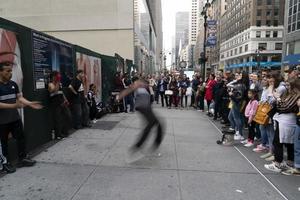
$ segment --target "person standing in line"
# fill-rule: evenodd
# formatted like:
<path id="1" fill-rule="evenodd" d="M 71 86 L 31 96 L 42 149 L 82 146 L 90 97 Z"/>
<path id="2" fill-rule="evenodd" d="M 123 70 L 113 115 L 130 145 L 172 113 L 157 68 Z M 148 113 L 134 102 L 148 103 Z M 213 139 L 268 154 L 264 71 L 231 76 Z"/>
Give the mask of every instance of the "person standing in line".
<path id="1" fill-rule="evenodd" d="M 247 121 L 249 129 L 248 139 L 247 143 L 245 143 L 244 147 L 252 147 L 254 144 L 254 139 L 256 132 L 255 133 L 256 126 L 256 122 L 254 121 L 253 120 L 255 116 L 258 106 L 258 96 L 257 92 L 253 89 L 251 91 L 251 88 L 248 92 L 248 97 L 250 100 L 247 105 L 245 111 L 245 117 L 246 117 L 248 121 Z"/>
<path id="2" fill-rule="evenodd" d="M 162 106 L 163 108 L 165 104 L 164 105 L 164 100 L 166 103 L 166 107 L 169 107 L 169 104 L 167 96 L 165 95 L 165 91 L 166 91 L 168 86 L 168 82 L 167 78 L 163 75 L 161 75 L 161 77 L 158 81 L 157 89 L 159 93 L 159 96 L 161 96 L 161 100 Z"/>
<path id="3" fill-rule="evenodd" d="M 149 87 L 147 82 L 145 80 L 141 79 L 134 79 L 132 84 L 131 84 L 129 88 L 123 90 L 117 98 L 119 100 L 126 96 L 127 95 L 133 93 L 131 92 L 135 92 L 135 109 L 144 117 L 147 122 L 147 124 L 142 133 L 140 137 L 134 145 L 130 148 L 130 152 L 133 154 L 138 152 L 142 147 L 149 135 L 151 130 L 154 126 L 157 126 L 157 135 L 152 147 L 152 151 L 154 151 L 158 150 L 159 146 L 160 146 L 164 136 L 162 124 L 159 121 L 152 109 L 150 101 L 150 95 L 147 89 Z"/>
<path id="4" fill-rule="evenodd" d="M 97 109 L 97 104 L 96 100 L 97 88 L 95 84 L 90 84 L 89 89 L 89 91 L 87 95 L 87 103 L 89 107 L 89 113 L 90 121 L 91 119 L 93 123 L 96 123 L 97 121 L 96 117 L 97 115 L 98 110 Z"/>
<path id="5" fill-rule="evenodd" d="M 206 85 L 205 98 L 205 99 L 207 103 L 208 113 L 206 114 L 210 115 L 209 111 L 210 105 L 213 99 L 213 87 L 214 87 L 216 83 L 215 79 L 215 75 L 214 74 L 210 74 L 209 78 Z"/>
<path id="6" fill-rule="evenodd" d="M 49 104 L 51 111 L 52 120 L 53 126 L 55 133 L 55 139 L 62 139 L 63 137 L 67 137 L 69 128 L 70 128 L 71 122 L 71 115 L 70 111 L 68 107 L 69 102 L 67 100 L 62 90 L 61 81 L 61 76 L 59 72 L 55 71 L 53 71 L 50 76 L 51 81 L 48 85 L 48 89 L 50 98 L 50 104 Z"/>
<path id="7" fill-rule="evenodd" d="M 70 100 L 71 106 L 71 110 L 73 118 L 73 125 L 74 129 L 79 129 L 82 127 L 90 127 L 89 120 L 88 108 L 84 94 L 84 89 L 83 82 L 85 74 L 84 74 L 83 70 L 78 70 L 76 73 L 76 77 L 74 78 L 69 86 L 69 88 L 72 92 L 72 96 Z"/>
<path id="8" fill-rule="evenodd" d="M 3 155 L 8 159 L 8 137 L 10 132 L 17 142 L 18 152 L 18 167 L 29 167 L 35 165 L 36 161 L 35 161 L 28 157 L 26 150 L 26 146 L 25 137 L 23 129 L 23 124 L 20 116 L 17 109 L 28 106 L 34 109 L 42 109 L 43 106 L 38 102 L 34 101 L 29 101 L 23 97 L 21 92 L 18 86 L 15 82 L 11 80 L 12 76 L 12 70 L 14 63 L 7 61 L 1 61 L 0 66 L 0 136 L 2 148 Z M 15 171 L 15 168 L 9 163 L 3 162 L 3 158 L 1 155 L 4 170 L 10 173 Z"/>

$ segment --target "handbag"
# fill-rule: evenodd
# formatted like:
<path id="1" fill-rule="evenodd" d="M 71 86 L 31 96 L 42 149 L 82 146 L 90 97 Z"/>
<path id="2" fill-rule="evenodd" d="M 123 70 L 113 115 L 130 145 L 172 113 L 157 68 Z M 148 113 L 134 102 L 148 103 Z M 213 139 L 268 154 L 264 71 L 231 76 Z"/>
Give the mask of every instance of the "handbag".
<path id="1" fill-rule="evenodd" d="M 267 103 L 263 103 L 259 104 L 259 105 L 254 118 L 253 121 L 254 121 L 259 124 L 262 125 L 267 125 L 269 122 L 269 117 L 268 113 L 271 111 L 272 107 L 269 103 L 265 102 Z"/>
<path id="2" fill-rule="evenodd" d="M 186 91 L 186 96 L 192 96 L 192 88 L 190 87 L 188 87 Z"/>
<path id="3" fill-rule="evenodd" d="M 173 91 L 171 90 L 166 90 L 165 93 L 165 95 L 169 95 L 169 96 L 173 95 Z"/>

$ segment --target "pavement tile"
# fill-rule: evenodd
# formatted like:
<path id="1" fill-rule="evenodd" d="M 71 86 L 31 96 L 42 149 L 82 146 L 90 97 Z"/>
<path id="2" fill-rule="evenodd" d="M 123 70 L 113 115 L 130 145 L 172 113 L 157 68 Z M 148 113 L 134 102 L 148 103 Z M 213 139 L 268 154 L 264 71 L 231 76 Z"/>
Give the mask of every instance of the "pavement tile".
<path id="1" fill-rule="evenodd" d="M 94 167 L 88 166 L 73 166 L 67 165 L 47 164 L 37 163 L 36 167 L 26 168 L 22 168 L 18 169 L 16 173 L 5 176 L 0 179 L 0 199 L 3 200 L 69 200 L 72 195 L 78 190 L 80 186 L 83 182 L 90 174 L 94 169 Z"/>
<path id="2" fill-rule="evenodd" d="M 34 158 L 38 161 L 45 162 L 58 163 L 81 164 L 97 165 L 104 157 L 113 143 L 113 141 L 111 140 L 88 139 L 68 138 L 61 141 L 55 145 L 51 147 Z"/>
<path id="3" fill-rule="evenodd" d="M 209 199 L 224 200 L 235 200 L 239 199 L 244 200 L 256 200 L 260 199 L 269 200 L 282 200 L 283 198 L 263 179 L 257 174 L 242 174 L 220 173 L 193 172 L 181 171 L 180 174 L 181 183 L 182 199 L 187 200 L 205 200 Z"/>
<path id="4" fill-rule="evenodd" d="M 179 200 L 180 196 L 177 175 L 177 171 L 166 171 L 154 170 L 136 169 L 116 168 L 108 167 L 99 167 L 96 171 L 87 182 L 79 191 L 75 196 L 73 200 L 80 200 L 84 199 L 93 200 L 163 200 Z"/>

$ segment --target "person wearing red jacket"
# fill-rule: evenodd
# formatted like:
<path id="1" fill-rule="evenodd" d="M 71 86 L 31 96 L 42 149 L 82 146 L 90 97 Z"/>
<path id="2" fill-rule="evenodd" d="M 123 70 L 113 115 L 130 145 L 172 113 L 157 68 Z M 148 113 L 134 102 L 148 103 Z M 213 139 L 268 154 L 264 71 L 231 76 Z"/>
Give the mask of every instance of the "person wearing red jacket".
<path id="1" fill-rule="evenodd" d="M 207 103 L 208 111 L 210 106 L 210 105 L 213 99 L 213 89 L 217 82 L 215 80 L 215 76 L 214 74 L 210 74 L 209 78 L 206 85 L 205 99 Z"/>

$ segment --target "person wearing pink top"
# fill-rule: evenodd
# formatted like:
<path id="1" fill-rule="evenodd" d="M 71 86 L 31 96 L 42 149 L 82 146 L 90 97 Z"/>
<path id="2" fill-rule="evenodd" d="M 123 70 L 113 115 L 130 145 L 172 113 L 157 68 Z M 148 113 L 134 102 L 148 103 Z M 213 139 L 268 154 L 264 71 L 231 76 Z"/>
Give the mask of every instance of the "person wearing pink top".
<path id="1" fill-rule="evenodd" d="M 255 116 L 258 106 L 258 95 L 257 91 L 253 90 L 249 90 L 248 92 L 248 96 L 250 100 L 246 107 L 245 111 L 245 115 L 248 121 L 248 130 L 249 128 L 248 140 L 246 144 L 243 146 L 248 147 L 252 147 L 254 144 L 254 138 L 256 134 L 255 132 L 256 122 L 254 121 L 253 120 Z"/>

